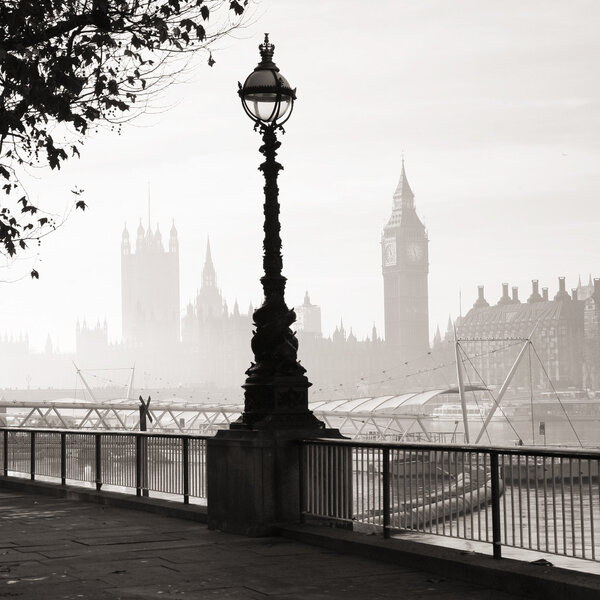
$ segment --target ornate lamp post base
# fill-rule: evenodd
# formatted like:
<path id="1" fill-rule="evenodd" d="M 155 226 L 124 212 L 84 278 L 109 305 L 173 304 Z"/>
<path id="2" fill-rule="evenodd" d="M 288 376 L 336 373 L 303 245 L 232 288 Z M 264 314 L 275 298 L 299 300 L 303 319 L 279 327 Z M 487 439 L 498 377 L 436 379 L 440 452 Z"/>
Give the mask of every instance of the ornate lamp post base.
<path id="1" fill-rule="evenodd" d="M 266 382 L 255 382 L 248 379 L 244 386 L 245 392 L 245 409 L 244 413 L 239 421 L 231 425 L 231 429 L 251 429 L 260 430 L 276 428 L 281 429 L 293 429 L 297 430 L 324 429 L 324 423 L 315 417 L 312 411 L 308 410 L 308 389 L 311 384 L 304 375 L 279 375 Z"/>

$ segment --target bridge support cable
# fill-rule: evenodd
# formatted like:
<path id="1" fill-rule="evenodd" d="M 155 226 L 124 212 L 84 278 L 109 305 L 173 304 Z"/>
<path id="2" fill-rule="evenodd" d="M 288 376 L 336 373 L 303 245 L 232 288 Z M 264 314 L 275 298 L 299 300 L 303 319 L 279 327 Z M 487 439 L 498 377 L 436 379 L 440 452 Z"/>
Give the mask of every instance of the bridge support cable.
<path id="1" fill-rule="evenodd" d="M 485 420 L 481 430 L 476 438 L 475 443 L 479 443 L 480 439 L 487 430 L 489 424 L 505 394 L 524 355 L 531 343 L 531 338 L 537 327 L 537 322 L 526 340 L 505 379 L 497 395 L 494 399 L 494 404 L 490 410 Z"/>
<path id="2" fill-rule="evenodd" d="M 457 338 L 456 329 L 454 325 L 454 338 L 455 354 L 457 375 L 457 379 L 461 403 L 463 420 L 465 441 L 468 445 L 470 442 L 467 409 L 465 395 L 462 368 L 462 363 L 460 357 L 460 345 Z"/>
<path id="3" fill-rule="evenodd" d="M 483 378 L 477 370 L 475 366 L 469 357 L 465 354 L 475 374 L 479 379 L 486 389 L 489 389 L 487 383 L 483 379 Z M 476 406 L 479 410 L 479 418 L 483 424 L 484 419 L 476 394 L 473 394 Z M 471 381 L 468 370 L 464 370 L 468 380 L 468 384 L 470 389 L 474 390 L 475 388 Z M 486 430 L 486 435 L 489 443 L 491 446 L 491 439 L 489 434 Z"/>
<path id="4" fill-rule="evenodd" d="M 532 443 L 535 446 L 535 439 L 534 408 L 533 387 L 532 364 L 531 351 L 532 343 L 529 344 L 528 353 L 529 376 L 530 386 L 530 397 L 531 419 Z"/>
<path id="5" fill-rule="evenodd" d="M 536 349 L 532 346 L 535 354 L 538 360 L 542 370 L 549 383 L 556 398 L 563 411 L 568 422 L 580 446 L 583 447 L 583 444 L 577 433 L 573 424 L 564 406 L 556 389 L 553 384 L 551 379 Z"/>

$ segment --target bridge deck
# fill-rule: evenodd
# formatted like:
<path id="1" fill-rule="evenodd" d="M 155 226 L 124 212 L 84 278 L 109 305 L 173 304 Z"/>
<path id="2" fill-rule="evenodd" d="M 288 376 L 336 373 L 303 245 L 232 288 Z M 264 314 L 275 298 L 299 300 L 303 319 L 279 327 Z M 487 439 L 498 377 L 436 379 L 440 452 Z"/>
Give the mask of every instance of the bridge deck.
<path id="1" fill-rule="evenodd" d="M 9 594 L 23 599 L 50 598 L 76 599 L 229 598 L 237 600 L 275 598 L 288 599 L 380 599 L 401 597 L 408 600 L 419 598 L 509 600 L 515 596 L 444 578 L 422 571 L 339 554 L 282 538 L 248 538 L 210 531 L 203 524 L 135 511 L 17 492 L 1 491 L 0 496 L 0 520 L 2 535 L 0 542 L 0 595 Z"/>

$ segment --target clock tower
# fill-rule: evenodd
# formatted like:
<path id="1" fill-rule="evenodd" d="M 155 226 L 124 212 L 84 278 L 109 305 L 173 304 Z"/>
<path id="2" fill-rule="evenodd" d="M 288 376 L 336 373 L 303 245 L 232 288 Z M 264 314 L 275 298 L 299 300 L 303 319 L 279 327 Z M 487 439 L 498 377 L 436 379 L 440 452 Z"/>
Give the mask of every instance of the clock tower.
<path id="1" fill-rule="evenodd" d="M 413 193 L 407 180 L 403 158 L 400 179 L 393 197 L 393 208 L 391 216 L 382 233 L 382 268 L 384 284 L 385 339 L 391 351 L 395 352 L 401 360 L 407 360 L 426 354 L 429 349 L 428 294 L 428 242 L 427 233 L 415 210 Z"/>

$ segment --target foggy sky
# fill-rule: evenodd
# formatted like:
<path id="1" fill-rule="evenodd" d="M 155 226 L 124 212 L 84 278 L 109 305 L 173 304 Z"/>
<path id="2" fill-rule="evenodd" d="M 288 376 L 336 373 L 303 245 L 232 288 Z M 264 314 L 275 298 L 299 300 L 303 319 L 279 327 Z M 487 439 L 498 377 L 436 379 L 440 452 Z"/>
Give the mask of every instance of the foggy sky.
<path id="1" fill-rule="evenodd" d="M 556 293 L 558 275 L 566 275 L 568 289 L 576 284 L 578 274 L 600 276 L 600 109 L 598 67 L 600 6 L 597 2 L 383 1 L 372 3 L 342 0 L 307 3 L 273 0 L 254 5 L 252 18 L 236 38 L 220 41 L 212 70 L 202 61 L 160 101 L 161 108 L 116 135 L 104 130 L 86 143 L 80 160 L 73 160 L 60 172 L 34 171 L 28 185 L 32 198 L 62 213 L 71 200 L 70 188 L 84 187 L 88 211 L 71 215 L 59 231 L 45 240 L 35 264 L 41 280 L 22 279 L 2 286 L 0 297 L 0 333 L 29 333 L 32 346 L 41 350 L 48 333 L 63 352 L 74 349 L 76 319 L 108 319 L 110 340 L 120 340 L 120 238 L 125 221 L 134 239 L 140 216 L 147 226 L 147 195 L 150 187 L 152 226 L 158 222 L 165 241 L 173 218 L 179 231 L 182 309 L 200 285 L 206 238 L 210 235 L 218 283 L 231 309 L 236 298 L 242 310 L 261 301 L 262 177 L 258 171 L 260 139 L 241 107 L 235 90 L 260 59 L 257 47 L 267 30 L 275 47 L 275 61 L 299 95 L 295 110 L 282 139 L 280 189 L 284 265 L 289 306 L 301 303 L 305 289 L 322 309 L 324 334 L 329 335 L 340 319 L 361 338 L 375 325 L 383 332 L 383 303 L 380 250 L 380 233 L 390 214 L 403 153 L 418 212 L 430 236 L 430 334 L 459 313 L 459 289 L 464 314 L 476 299 L 476 286 L 484 283 L 489 303 L 499 300 L 502 281 L 519 287 L 522 301 L 529 295 L 531 278 Z M 18 261 L 0 275 L 10 282 L 28 272 L 32 262 Z"/>

